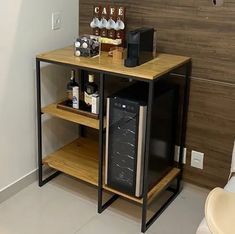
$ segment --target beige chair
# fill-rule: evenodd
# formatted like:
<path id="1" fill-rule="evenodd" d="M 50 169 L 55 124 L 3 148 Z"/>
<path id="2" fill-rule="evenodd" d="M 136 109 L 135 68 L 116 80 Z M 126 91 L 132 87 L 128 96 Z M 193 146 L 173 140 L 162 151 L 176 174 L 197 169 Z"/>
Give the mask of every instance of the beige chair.
<path id="1" fill-rule="evenodd" d="M 205 217 L 209 228 L 212 234 L 235 234 L 235 193 L 233 192 L 228 192 L 221 188 L 215 188 L 215 189 L 211 191 L 207 198 L 205 208 Z"/>
<path id="2" fill-rule="evenodd" d="M 228 182 L 227 182 L 226 186 L 225 186 L 223 191 L 228 191 L 226 192 L 234 193 L 235 195 L 235 143 L 234 141 L 234 146 L 232 156 L 231 171 Z M 204 217 L 200 224 L 197 230 L 196 234 L 210 234 L 212 233 L 209 228 L 207 222 L 205 218 Z M 227 208 L 222 208 L 223 204 L 225 207 L 227 204 L 227 202 L 223 201 L 221 204 L 221 210 L 225 210 L 224 211 L 223 215 L 224 214 L 228 215 L 227 210 Z M 235 234 L 235 218 L 234 221 L 234 230 L 230 230 L 232 231 L 229 233 Z M 217 214 L 213 214 L 215 215 L 216 218 L 217 216 Z M 214 232 L 217 233 L 221 233 L 219 232 Z M 223 231 L 222 233 L 224 233 Z M 212 197 L 213 199 L 213 196 Z M 234 202 L 235 204 L 235 201 Z"/>

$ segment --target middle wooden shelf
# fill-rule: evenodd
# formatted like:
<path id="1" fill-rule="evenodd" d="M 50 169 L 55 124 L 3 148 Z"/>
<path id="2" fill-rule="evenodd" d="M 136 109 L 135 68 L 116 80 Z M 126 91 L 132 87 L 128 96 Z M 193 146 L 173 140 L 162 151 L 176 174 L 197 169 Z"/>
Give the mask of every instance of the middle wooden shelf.
<path id="1" fill-rule="evenodd" d="M 71 112 L 70 111 L 57 108 L 57 103 L 53 103 L 42 108 L 42 113 L 45 113 L 55 117 L 70 121 L 75 123 L 79 124 L 96 129 L 99 129 L 99 119 L 95 119 L 88 116 L 84 116 L 84 115 Z M 104 127 L 105 125 L 105 117 L 104 119 Z"/>

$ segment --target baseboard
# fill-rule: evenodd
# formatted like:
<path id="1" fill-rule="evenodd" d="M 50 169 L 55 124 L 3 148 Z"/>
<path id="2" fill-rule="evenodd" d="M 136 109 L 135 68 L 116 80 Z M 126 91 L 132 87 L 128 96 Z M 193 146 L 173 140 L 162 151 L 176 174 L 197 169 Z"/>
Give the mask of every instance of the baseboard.
<path id="1" fill-rule="evenodd" d="M 25 176 L 16 181 L 0 191 L 0 203 L 1 203 L 13 196 L 20 191 L 37 180 L 37 171 L 39 170 L 34 170 Z"/>

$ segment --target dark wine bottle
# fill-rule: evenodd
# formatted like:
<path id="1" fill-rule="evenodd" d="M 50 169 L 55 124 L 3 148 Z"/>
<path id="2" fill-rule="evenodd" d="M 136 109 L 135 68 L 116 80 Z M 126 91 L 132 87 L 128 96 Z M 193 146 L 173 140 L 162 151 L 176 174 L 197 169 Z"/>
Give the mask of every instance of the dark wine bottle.
<path id="1" fill-rule="evenodd" d="M 92 102 L 92 95 L 98 91 L 98 87 L 97 85 L 94 81 L 94 76 L 93 74 L 89 74 L 88 78 L 88 82 L 85 86 L 84 99 L 85 102 L 87 107 L 91 108 Z"/>
<path id="2" fill-rule="evenodd" d="M 75 70 L 71 70 L 71 75 L 70 80 L 67 84 L 67 105 L 71 107 L 73 106 L 73 87 L 78 86 L 78 84 L 75 80 Z"/>

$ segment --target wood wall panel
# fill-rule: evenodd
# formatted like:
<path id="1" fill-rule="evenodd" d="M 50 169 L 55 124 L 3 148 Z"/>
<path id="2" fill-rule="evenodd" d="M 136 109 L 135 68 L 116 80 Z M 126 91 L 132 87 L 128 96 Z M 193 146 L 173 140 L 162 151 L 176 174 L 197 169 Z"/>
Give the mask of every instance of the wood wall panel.
<path id="1" fill-rule="evenodd" d="M 116 1 L 119 4 L 123 4 L 127 6 L 127 28 L 130 29 L 142 26 L 152 26 L 156 28 L 158 33 L 158 37 L 157 42 L 159 50 L 171 53 L 179 54 L 193 57 L 193 76 L 207 79 L 225 81 L 235 84 L 235 71 L 234 67 L 235 61 L 235 5 L 234 1 L 225 1 L 224 7 L 213 7 L 210 0 L 154 0 L 138 1 L 131 0 L 127 1 Z M 92 15 L 92 5 L 98 1 L 86 0 L 80 0 L 80 33 L 90 33 L 89 23 Z M 113 1 L 101 1 L 101 3 L 108 3 Z"/>
<path id="2" fill-rule="evenodd" d="M 127 1 L 122 0 L 118 1 L 99 1 L 98 3 L 104 4 L 113 3 L 127 5 L 127 30 L 143 26 L 151 26 L 157 29 L 157 46 L 159 51 L 176 54 L 190 56 L 193 60 L 193 67 L 188 128 L 187 137 L 187 142 L 188 152 L 187 159 L 188 163 L 185 168 L 185 179 L 197 184 L 209 187 L 220 186 L 225 184 L 229 171 L 233 141 L 235 138 L 235 125 L 234 121 L 235 117 L 235 60 L 235 1 L 231 0 L 225 0 L 224 7 L 213 7 L 210 0 L 151 0 L 141 1 L 129 0 Z M 80 34 L 86 33 L 90 33 L 89 23 L 92 15 L 92 6 L 98 1 L 88 0 L 80 0 Z M 205 167 L 203 171 L 192 168 L 189 166 L 190 152 L 193 149 L 205 152 Z"/>
<path id="3" fill-rule="evenodd" d="M 222 186 L 225 184 L 229 174 L 233 142 L 235 138 L 235 85 L 223 84 L 219 85 L 213 82 L 209 82 L 202 80 L 193 79 L 191 87 L 189 112 L 188 117 L 187 146 L 188 151 L 187 158 L 187 164 L 185 168 L 185 178 L 190 181 L 203 185 L 207 187 Z M 197 150 L 205 153 L 204 164 L 204 171 L 190 167 L 190 150 Z"/>

